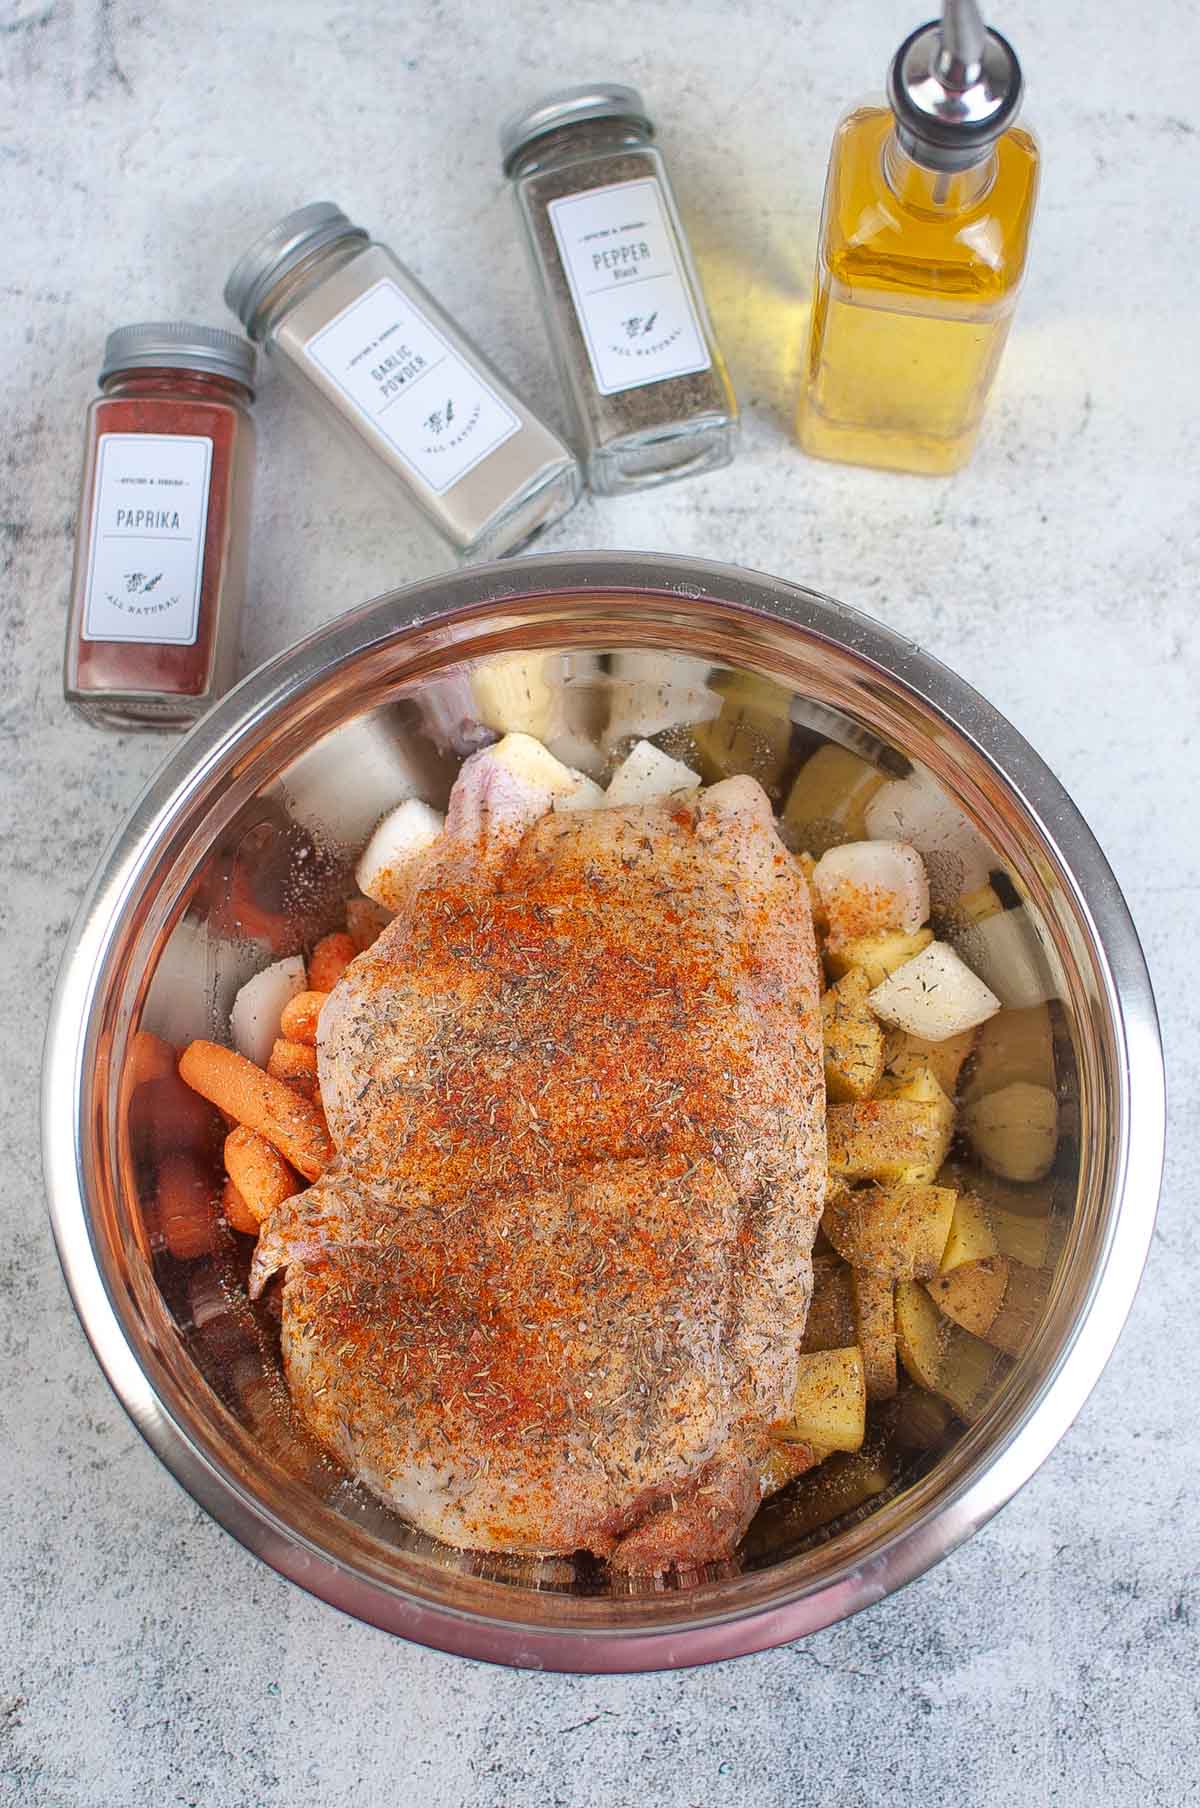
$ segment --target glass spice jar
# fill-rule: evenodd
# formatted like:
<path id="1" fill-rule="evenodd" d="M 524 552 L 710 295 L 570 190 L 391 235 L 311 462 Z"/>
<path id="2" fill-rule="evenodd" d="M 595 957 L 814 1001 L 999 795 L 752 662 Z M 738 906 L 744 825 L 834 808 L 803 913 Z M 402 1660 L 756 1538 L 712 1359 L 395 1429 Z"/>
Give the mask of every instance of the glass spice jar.
<path id="1" fill-rule="evenodd" d="M 560 374 L 574 408 L 592 490 L 610 495 L 726 465 L 736 449 L 737 403 L 712 327 L 665 169 L 640 93 L 628 86 L 602 83 L 556 91 L 507 122 L 501 130 L 503 169 L 511 177 Z"/>
<path id="2" fill-rule="evenodd" d="M 64 698 L 89 720 L 113 726 L 176 729 L 188 726 L 229 686 L 234 674 L 245 585 L 255 439 L 251 413 L 255 367 L 254 346 L 226 329 L 176 322 L 135 324 L 110 334 L 99 379 L 101 397 L 89 404 L 64 668 Z"/>
<path id="3" fill-rule="evenodd" d="M 226 302 L 294 386 L 372 455 L 376 471 L 398 481 L 414 504 L 462 557 L 482 559 L 513 552 L 573 507 L 582 487 L 577 462 L 565 444 L 525 406 L 490 363 L 395 256 L 330 202 L 296 209 L 255 241 L 233 269 L 225 288 Z"/>

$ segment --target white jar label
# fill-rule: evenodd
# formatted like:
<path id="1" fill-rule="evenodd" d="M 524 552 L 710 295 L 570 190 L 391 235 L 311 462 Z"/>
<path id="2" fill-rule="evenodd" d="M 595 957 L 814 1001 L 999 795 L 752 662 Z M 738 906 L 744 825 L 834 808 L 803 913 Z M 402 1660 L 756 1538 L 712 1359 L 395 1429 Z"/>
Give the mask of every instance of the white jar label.
<path id="1" fill-rule="evenodd" d="M 598 389 L 605 395 L 710 368 L 711 359 L 658 181 L 646 178 L 589 190 L 551 202 L 548 210 Z"/>
<path id="2" fill-rule="evenodd" d="M 376 283 L 306 342 L 305 351 L 342 394 L 372 433 L 382 436 L 414 476 L 437 495 L 449 489 L 520 429 L 520 420 L 477 371 L 468 364 L 394 281 L 385 278 Z"/>
<path id="3" fill-rule="evenodd" d="M 209 437 L 113 433 L 99 436 L 82 635 L 86 641 L 133 641 L 169 645 L 193 645 L 197 640 L 213 442 Z"/>

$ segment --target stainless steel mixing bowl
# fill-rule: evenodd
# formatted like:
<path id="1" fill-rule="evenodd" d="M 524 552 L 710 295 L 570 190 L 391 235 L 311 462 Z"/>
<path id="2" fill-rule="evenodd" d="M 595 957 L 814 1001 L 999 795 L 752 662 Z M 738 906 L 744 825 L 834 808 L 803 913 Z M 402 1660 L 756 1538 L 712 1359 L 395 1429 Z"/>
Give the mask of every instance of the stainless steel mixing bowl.
<path id="1" fill-rule="evenodd" d="M 717 565 L 646 555 L 535 556 L 401 589 L 343 617 L 252 675 L 195 729 L 163 766 L 107 855 L 73 929 L 53 1006 L 44 1077 L 44 1162 L 55 1235 L 74 1302 L 102 1366 L 138 1428 L 183 1485 L 233 1534 L 281 1573 L 356 1616 L 433 1647 L 516 1665 L 603 1672 L 689 1665 L 793 1640 L 882 1598 L 953 1549 L 1013 1495 L 1062 1436 L 1100 1374 L 1129 1311 L 1152 1231 L 1162 1156 L 1164 1105 L 1161 1053 L 1151 989 L 1135 933 L 1109 868 L 1070 799 L 1019 735 L 966 685 L 908 641 L 862 615 L 796 586 Z M 537 650 L 557 729 L 580 758 L 599 765 L 615 730 L 659 699 L 663 722 L 689 711 L 715 671 L 715 708 L 733 673 L 770 677 L 788 718 L 782 742 L 803 752 L 828 737 L 898 773 L 923 766 L 989 843 L 988 866 L 1007 874 L 1031 962 L 1056 996 L 1062 1141 L 1052 1183 L 1057 1266 L 1030 1344 L 974 1423 L 934 1456 L 912 1462 L 876 1500 L 812 1536 L 779 1513 L 755 1533 L 742 1560 L 676 1586 L 616 1587 L 597 1564 L 492 1558 L 446 1550 L 389 1515 L 293 1434 L 276 1372 L 269 1325 L 241 1297 L 232 1237 L 184 1260 L 162 1241 L 130 1112 L 130 1037 L 143 1023 L 177 1044 L 194 1035 L 224 1036 L 233 990 L 271 955 L 292 951 L 334 921 L 348 886 L 348 856 L 405 781 L 439 802 L 463 751 L 484 736 L 469 675 L 517 651 Z M 672 655 L 666 666 L 628 657 L 629 649 Z M 152 1121 L 152 1146 L 170 1132 Z"/>

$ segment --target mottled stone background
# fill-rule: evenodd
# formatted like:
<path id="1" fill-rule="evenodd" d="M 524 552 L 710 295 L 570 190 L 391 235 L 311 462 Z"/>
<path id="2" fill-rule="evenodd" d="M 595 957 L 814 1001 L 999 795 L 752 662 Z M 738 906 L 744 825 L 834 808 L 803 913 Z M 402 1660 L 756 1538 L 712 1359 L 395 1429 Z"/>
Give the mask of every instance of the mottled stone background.
<path id="1" fill-rule="evenodd" d="M 996 21 L 1022 50 L 1047 165 L 1031 275 L 984 443 L 972 468 L 947 483 L 879 476 L 806 462 L 788 432 L 827 142 L 840 105 L 881 82 L 889 51 L 923 10 L 900 0 L 774 0 L 395 5 L 5 0 L 0 15 L 1 738 L 2 748 L 0 1299 L 0 1799 L 40 1808 L 364 1804 L 699 1808 L 1175 1804 L 1197 1799 L 1197 987 L 1198 383 L 1197 43 L 1193 7 L 1006 3 Z M 382 232 L 551 415 L 560 409 L 495 152 L 498 117 L 545 84 L 602 73 L 643 83 L 658 119 L 745 411 L 744 450 L 732 470 L 636 499 L 581 506 L 549 545 L 653 548 L 734 560 L 804 580 L 893 622 L 975 682 L 1026 733 L 1070 787 L 1110 855 L 1141 929 L 1159 993 L 1173 1093 L 1167 1188 L 1147 1277 L 1118 1353 L 1079 1421 L 1033 1483 L 985 1531 L 903 1595 L 802 1645 L 698 1673 L 604 1681 L 501 1673 L 412 1648 L 342 1618 L 265 1570 L 195 1508 L 145 1448 L 108 1391 L 69 1307 L 45 1224 L 36 1131 L 38 1041 L 62 941 L 90 869 L 163 749 L 155 739 L 90 731 L 63 708 L 59 671 L 81 425 L 107 328 L 130 319 L 182 315 L 222 321 L 222 278 L 248 236 L 290 206 L 327 195 Z M 373 592 L 435 568 L 431 553 L 270 381 L 264 384 L 247 663 Z"/>

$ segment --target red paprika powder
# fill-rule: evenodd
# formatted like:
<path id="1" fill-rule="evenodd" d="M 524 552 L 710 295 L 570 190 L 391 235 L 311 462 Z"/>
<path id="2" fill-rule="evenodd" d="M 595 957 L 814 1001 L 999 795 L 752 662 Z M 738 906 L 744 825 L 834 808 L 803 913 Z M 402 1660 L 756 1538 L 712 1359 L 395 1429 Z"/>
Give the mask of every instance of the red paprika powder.
<path id="1" fill-rule="evenodd" d="M 64 672 L 65 698 L 91 720 L 113 725 L 176 728 L 191 724 L 233 680 L 245 580 L 254 457 L 253 396 L 255 349 L 236 333 L 183 323 L 154 323 L 121 328 L 109 337 L 100 378 L 101 396 L 89 406 Z"/>

